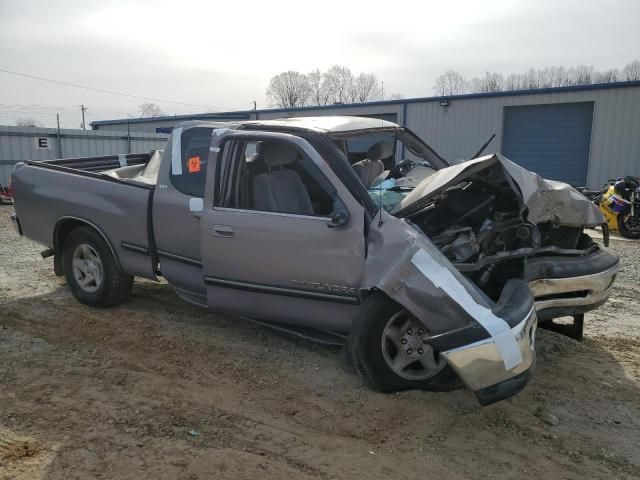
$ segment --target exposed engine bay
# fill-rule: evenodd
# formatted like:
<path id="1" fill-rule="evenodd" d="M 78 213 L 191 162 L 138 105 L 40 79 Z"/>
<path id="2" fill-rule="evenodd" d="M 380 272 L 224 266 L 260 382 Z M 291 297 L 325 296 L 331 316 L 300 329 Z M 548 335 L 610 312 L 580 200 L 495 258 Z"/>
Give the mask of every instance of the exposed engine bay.
<path id="1" fill-rule="evenodd" d="M 563 212 L 558 211 L 551 216 L 537 212 L 530 216 L 530 207 L 534 206 L 524 200 L 522 190 L 501 161 L 485 161 L 457 176 L 448 176 L 450 180 L 411 202 L 402 202 L 408 205 L 392 213 L 409 220 L 424 232 L 450 261 L 493 299 L 497 299 L 505 284 L 510 278 L 526 278 L 527 259 L 537 256 L 570 255 L 585 255 L 599 248 L 583 231 L 583 227 L 563 221 Z M 438 179 L 427 178 L 414 189 L 419 190 L 426 183 L 438 184 Z M 409 201 L 411 195 L 416 196 L 415 190 L 404 199 Z M 545 195 L 545 201 L 552 200 L 551 195 Z M 531 216 L 538 216 L 534 221 L 529 220 Z M 560 189 L 571 189 L 565 185 Z"/>

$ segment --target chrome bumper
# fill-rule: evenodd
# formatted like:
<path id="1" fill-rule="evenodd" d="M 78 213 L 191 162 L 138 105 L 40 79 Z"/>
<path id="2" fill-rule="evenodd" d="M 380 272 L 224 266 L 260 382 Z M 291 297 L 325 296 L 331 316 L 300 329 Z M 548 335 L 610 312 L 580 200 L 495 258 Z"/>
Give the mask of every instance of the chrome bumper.
<path id="1" fill-rule="evenodd" d="M 540 312 L 549 309 L 557 309 L 570 316 L 573 309 L 576 314 L 583 313 L 604 303 L 610 295 L 610 291 L 620 266 L 616 265 L 608 270 L 594 274 L 582 276 L 564 278 L 540 279 L 529 282 L 529 286 L 534 295 L 536 311 Z"/>
<path id="2" fill-rule="evenodd" d="M 474 343 L 443 352 L 444 356 L 466 386 L 476 394 L 481 404 L 488 404 L 512 396 L 523 388 L 529 380 L 535 361 L 535 332 L 537 324 L 536 310 L 532 308 L 523 320 L 511 329 L 516 338 L 522 357 L 522 362 L 510 370 L 506 370 L 503 360 L 494 341 L 491 337 Z"/>

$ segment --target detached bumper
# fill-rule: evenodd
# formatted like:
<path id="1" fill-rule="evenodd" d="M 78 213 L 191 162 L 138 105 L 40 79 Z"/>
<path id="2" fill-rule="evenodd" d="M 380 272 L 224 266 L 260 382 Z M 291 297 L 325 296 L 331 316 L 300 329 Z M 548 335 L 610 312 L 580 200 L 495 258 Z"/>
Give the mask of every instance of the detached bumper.
<path id="1" fill-rule="evenodd" d="M 535 332 L 537 324 L 536 310 L 532 306 L 525 318 L 511 329 L 516 338 L 522 357 L 522 362 L 511 370 L 506 370 L 503 359 L 493 339 L 489 338 L 464 346 L 444 352 L 444 356 L 466 386 L 475 393 L 478 400 L 482 405 L 487 405 L 514 395 L 524 388 L 532 376 L 535 364 Z"/>

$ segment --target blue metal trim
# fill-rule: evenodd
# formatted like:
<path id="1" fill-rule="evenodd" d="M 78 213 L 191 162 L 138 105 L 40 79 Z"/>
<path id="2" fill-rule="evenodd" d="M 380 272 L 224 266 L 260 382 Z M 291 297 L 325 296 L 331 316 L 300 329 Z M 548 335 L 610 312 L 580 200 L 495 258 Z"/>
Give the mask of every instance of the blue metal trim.
<path id="1" fill-rule="evenodd" d="M 447 96 L 421 97 L 408 99 L 377 101 L 361 103 L 315 106 L 302 107 L 287 109 L 269 109 L 228 112 L 222 112 L 214 114 L 203 114 L 168 116 L 133 119 L 106 120 L 90 122 L 92 127 L 104 125 L 128 123 L 147 123 L 155 121 L 188 120 L 208 119 L 215 120 L 245 120 L 250 118 L 250 114 L 292 112 L 319 111 L 333 109 L 347 109 L 357 107 L 370 107 L 441 101 L 445 98 L 449 101 L 456 100 L 528 95 L 610 89 L 636 87 L 640 86 L 640 81 L 626 81 L 598 84 L 544 88 L 483 93 L 476 93 Z"/>

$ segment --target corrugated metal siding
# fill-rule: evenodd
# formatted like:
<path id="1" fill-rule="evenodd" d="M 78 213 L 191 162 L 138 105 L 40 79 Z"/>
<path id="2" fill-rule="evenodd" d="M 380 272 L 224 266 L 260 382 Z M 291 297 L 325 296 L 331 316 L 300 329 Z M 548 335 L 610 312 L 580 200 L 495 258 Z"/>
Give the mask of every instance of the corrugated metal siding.
<path id="1" fill-rule="evenodd" d="M 8 186 L 11 173 L 14 167 L 14 163 L 4 163 L 0 162 L 0 183 L 4 188 L 4 186 Z"/>
<path id="2" fill-rule="evenodd" d="M 480 98 L 451 101 L 449 107 L 441 107 L 438 102 L 428 102 L 408 105 L 407 125 L 445 158 L 455 160 L 469 158 L 494 132 L 498 135 L 487 149 L 486 153 L 498 152 L 502 143 L 504 107 L 511 106 L 594 101 L 594 114 L 587 184 L 594 189 L 609 178 L 628 174 L 640 176 L 640 86 L 614 89 L 552 93 L 506 97 Z"/>
<path id="3" fill-rule="evenodd" d="M 112 132 L 60 129 L 60 144 L 63 158 L 95 156 L 124 153 L 128 152 L 130 143 L 131 153 L 142 153 L 164 148 L 168 135 L 139 132 L 132 133 L 129 140 L 125 134 Z M 15 163 L 25 160 L 43 160 L 59 158 L 59 150 L 57 130 L 50 128 L 37 128 L 1 126 L 0 131 L 0 183 L 4 185 L 8 184 L 10 174 Z M 46 138 L 48 142 L 48 149 L 40 149 L 36 147 L 37 138 Z"/>

